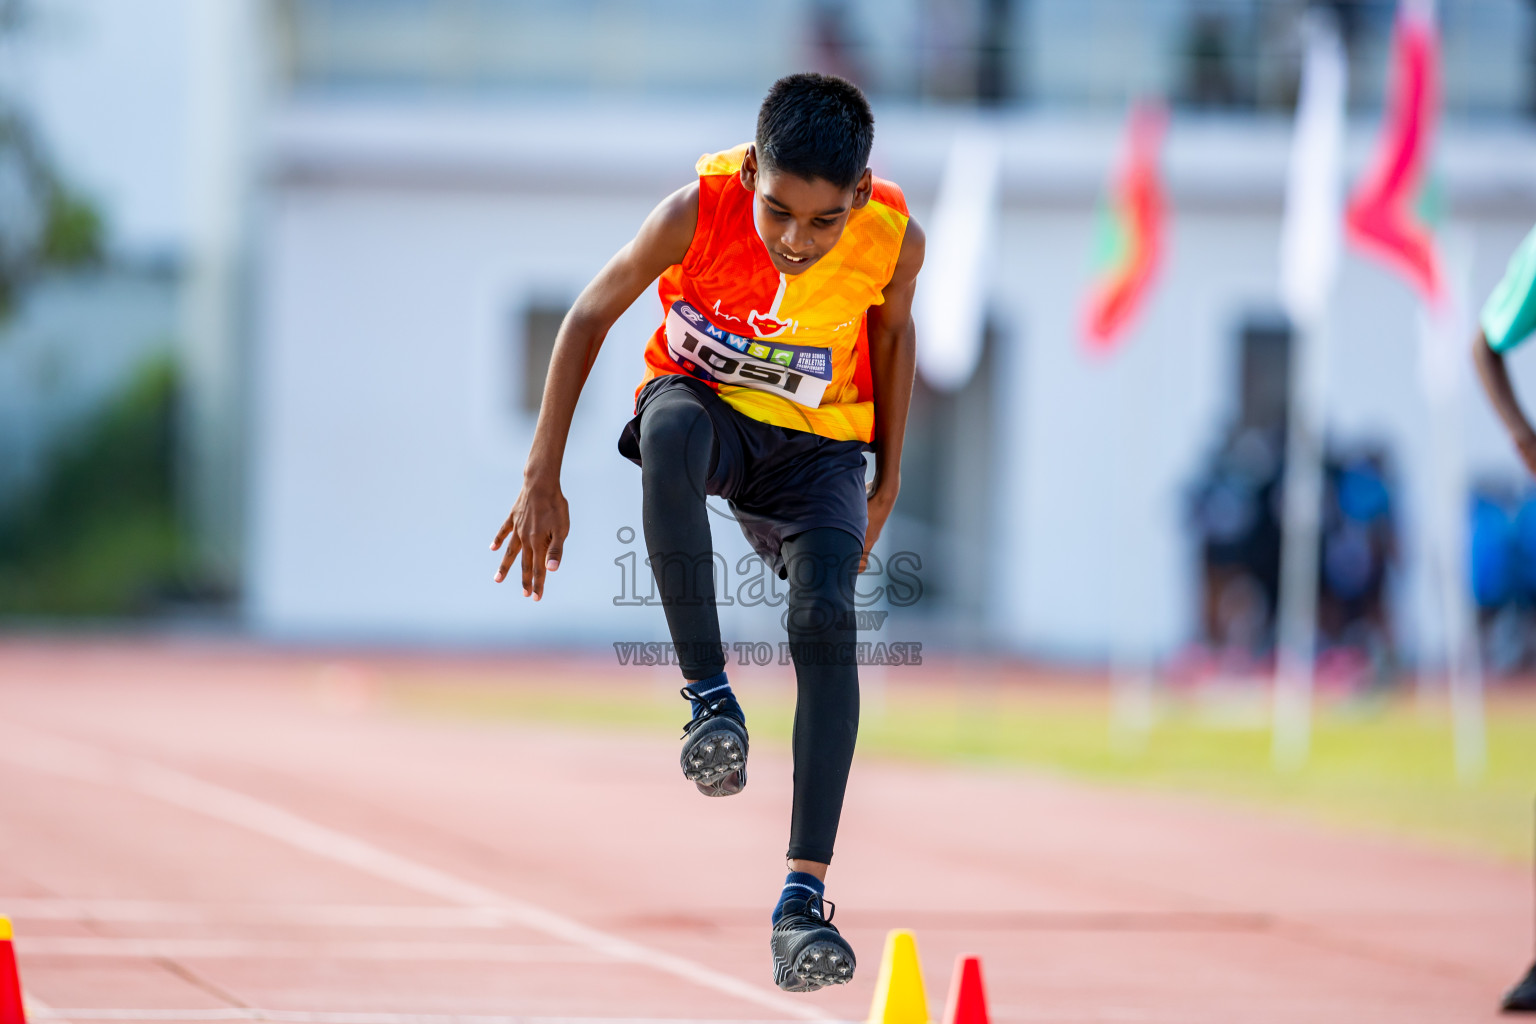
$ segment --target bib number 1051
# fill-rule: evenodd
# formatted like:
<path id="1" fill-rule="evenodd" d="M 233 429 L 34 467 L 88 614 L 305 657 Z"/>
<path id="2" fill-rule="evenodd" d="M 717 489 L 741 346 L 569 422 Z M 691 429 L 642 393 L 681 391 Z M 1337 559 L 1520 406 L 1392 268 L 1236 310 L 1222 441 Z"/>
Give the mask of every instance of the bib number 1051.
<path id="1" fill-rule="evenodd" d="M 684 367 L 704 379 L 768 391 L 810 408 L 818 408 L 830 379 L 830 351 L 799 346 L 778 346 L 738 336 L 712 327 L 692 305 L 679 301 L 669 312 L 666 323 L 666 334 L 670 354 Z M 762 349 L 760 355 L 749 349 Z"/>
<path id="2" fill-rule="evenodd" d="M 735 375 L 746 380 L 774 387 L 792 395 L 796 393 L 804 375 L 774 367 L 752 363 L 734 356 L 729 356 L 711 347 L 707 341 L 690 332 L 686 332 L 681 349 L 717 375 L 727 377 Z"/>

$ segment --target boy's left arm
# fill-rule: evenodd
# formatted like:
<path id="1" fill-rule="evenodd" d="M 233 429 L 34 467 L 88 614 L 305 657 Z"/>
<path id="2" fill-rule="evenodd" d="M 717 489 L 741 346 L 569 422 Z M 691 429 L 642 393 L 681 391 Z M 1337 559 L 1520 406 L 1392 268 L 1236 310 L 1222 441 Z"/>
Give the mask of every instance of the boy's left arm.
<path id="1" fill-rule="evenodd" d="M 868 341 L 874 397 L 876 472 L 868 490 L 868 523 L 860 572 L 864 570 L 870 551 L 879 537 L 895 503 L 900 486 L 900 463 L 915 371 L 915 328 L 911 312 L 917 277 L 923 261 L 926 238 L 916 222 L 909 219 L 894 272 L 883 292 L 883 303 L 870 307 L 867 316 Z"/>

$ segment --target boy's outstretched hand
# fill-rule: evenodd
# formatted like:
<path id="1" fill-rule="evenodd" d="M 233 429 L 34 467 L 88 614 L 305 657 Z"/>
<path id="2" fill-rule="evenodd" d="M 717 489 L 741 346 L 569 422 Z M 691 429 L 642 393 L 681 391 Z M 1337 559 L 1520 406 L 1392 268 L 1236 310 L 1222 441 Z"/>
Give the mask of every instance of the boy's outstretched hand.
<path id="1" fill-rule="evenodd" d="M 546 481 L 526 480 L 508 516 L 493 540 L 490 550 L 498 550 L 505 540 L 507 547 L 493 581 L 498 583 L 504 580 L 518 554 L 522 553 L 522 582 L 524 595 L 540 600 L 543 592 L 546 571 L 554 571 L 558 568 L 569 527 L 568 506 L 557 479 Z"/>
<path id="2" fill-rule="evenodd" d="M 698 215 L 698 181 L 694 181 L 662 201 L 647 219 L 636 236 L 617 253 L 580 294 L 562 322 L 555 341 L 521 492 L 490 547 L 496 551 L 505 540 L 507 547 L 494 580 L 501 583 L 521 551 L 523 595 L 541 599 L 546 572 L 557 570 L 569 527 L 568 505 L 559 485 L 559 471 L 578 397 L 606 336 L 618 317 L 669 267 L 682 262 L 692 242 Z"/>

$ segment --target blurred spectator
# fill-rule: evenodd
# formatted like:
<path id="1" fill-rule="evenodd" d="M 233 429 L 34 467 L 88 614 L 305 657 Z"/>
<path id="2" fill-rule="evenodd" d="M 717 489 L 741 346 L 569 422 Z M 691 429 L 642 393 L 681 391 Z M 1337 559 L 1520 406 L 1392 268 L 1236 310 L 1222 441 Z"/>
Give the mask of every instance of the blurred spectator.
<path id="1" fill-rule="evenodd" d="M 1204 643 L 1224 661 L 1259 661 L 1273 653 L 1280 583 L 1283 458 L 1283 428 L 1247 426 L 1231 429 L 1194 490 L 1190 516 L 1200 549 L 1202 589 L 1201 624 Z M 1379 446 L 1367 446 L 1347 456 L 1332 450 L 1325 455 L 1325 494 L 1320 523 L 1318 617 L 1318 654 L 1371 665 L 1378 682 L 1390 676 L 1395 654 L 1386 592 L 1398 552 L 1392 483 L 1387 456 Z"/>
<path id="2" fill-rule="evenodd" d="M 1276 431 L 1249 426 L 1230 431 L 1201 482 L 1196 485 L 1192 516 L 1201 551 L 1203 590 L 1201 618 L 1205 642 L 1222 654 L 1262 657 L 1274 643 L 1274 615 L 1278 600 L 1280 561 L 1279 489 L 1280 485 L 1280 437 Z"/>
<path id="3" fill-rule="evenodd" d="M 1523 491 L 1502 482 L 1484 482 L 1473 490 L 1470 513 L 1470 571 L 1484 661 L 1491 671 L 1505 674 L 1536 668 L 1536 491 Z"/>
<path id="4" fill-rule="evenodd" d="M 1386 682 L 1396 657 L 1386 599 L 1387 582 L 1398 552 L 1392 490 L 1385 453 L 1379 447 L 1368 447 L 1353 456 L 1328 460 L 1320 549 L 1319 647 L 1353 650 L 1368 657 L 1378 682 Z"/>

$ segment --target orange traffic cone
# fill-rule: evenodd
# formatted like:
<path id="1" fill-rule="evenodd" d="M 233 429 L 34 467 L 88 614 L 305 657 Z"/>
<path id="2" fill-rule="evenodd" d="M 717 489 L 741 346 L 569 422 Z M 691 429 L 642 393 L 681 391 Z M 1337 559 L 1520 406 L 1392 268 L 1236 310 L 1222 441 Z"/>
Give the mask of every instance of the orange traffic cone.
<path id="1" fill-rule="evenodd" d="M 989 1016 L 982 978 L 980 957 L 963 955 L 957 959 L 943 1024 L 989 1024 Z"/>
<path id="2" fill-rule="evenodd" d="M 20 981 L 12 943 L 12 926 L 9 918 L 0 915 L 0 1024 L 27 1024 L 22 1001 Z"/>

